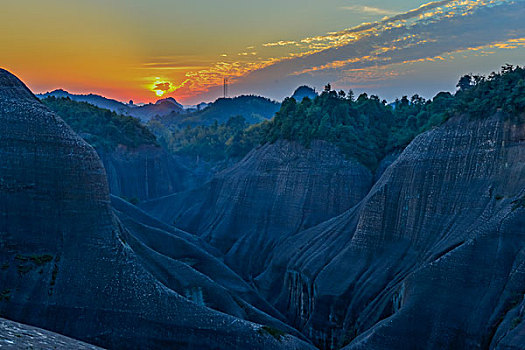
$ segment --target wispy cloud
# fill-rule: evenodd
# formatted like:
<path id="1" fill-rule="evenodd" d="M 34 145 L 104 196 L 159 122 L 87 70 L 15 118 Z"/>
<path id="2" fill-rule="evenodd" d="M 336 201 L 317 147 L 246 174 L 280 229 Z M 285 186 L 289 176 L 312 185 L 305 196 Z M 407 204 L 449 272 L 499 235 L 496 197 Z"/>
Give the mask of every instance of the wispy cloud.
<path id="1" fill-rule="evenodd" d="M 298 43 L 295 41 L 279 41 L 277 42 L 267 43 L 263 44 L 263 47 L 270 47 L 281 46 L 285 46 L 294 45 Z"/>
<path id="2" fill-rule="evenodd" d="M 383 72 L 387 76 L 396 76 L 392 69 L 393 65 L 408 64 L 415 62 L 445 60 L 448 53 L 484 48 L 500 49 L 522 47 L 525 30 L 525 1 L 491 0 L 444 0 L 427 3 L 416 9 L 396 15 L 390 11 L 364 6 L 355 9 L 385 15 L 392 15 L 377 22 L 367 23 L 340 31 L 296 40 L 284 40 L 260 45 L 256 50 L 227 55 L 233 59 L 218 62 L 204 69 L 196 70 L 186 74 L 187 81 L 183 88 L 187 95 L 204 92 L 221 84 L 224 76 L 239 87 L 257 86 L 267 82 L 288 81 L 290 88 L 303 77 L 322 77 L 343 82 L 375 77 L 371 70 Z"/>
<path id="3" fill-rule="evenodd" d="M 367 6 L 359 5 L 354 5 L 350 6 L 344 6 L 340 7 L 340 9 L 352 11 L 362 13 L 376 15 L 382 15 L 387 16 L 396 14 L 398 12 L 390 10 Z"/>

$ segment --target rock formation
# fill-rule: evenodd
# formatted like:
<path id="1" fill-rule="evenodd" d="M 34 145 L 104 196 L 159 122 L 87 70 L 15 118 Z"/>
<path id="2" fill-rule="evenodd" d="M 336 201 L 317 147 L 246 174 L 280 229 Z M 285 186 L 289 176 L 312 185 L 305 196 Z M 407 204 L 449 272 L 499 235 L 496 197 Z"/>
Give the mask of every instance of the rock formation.
<path id="1" fill-rule="evenodd" d="M 0 284 L 1 288 L 0 313 L 3 317 L 41 327 L 108 348 L 143 348 L 254 349 L 311 348 L 308 344 L 288 335 L 278 333 L 269 325 L 256 324 L 212 309 L 190 297 L 183 297 L 173 289 L 171 275 L 178 273 L 174 261 L 161 279 L 161 271 L 151 267 L 165 258 L 158 252 L 133 251 L 149 248 L 130 232 L 114 213 L 111 206 L 105 172 L 95 151 L 81 139 L 59 118 L 42 105 L 18 79 L 4 70 L 0 70 Z M 149 234 L 167 235 L 147 229 L 141 232 L 143 240 Z M 268 320 L 272 317 L 259 311 L 260 319 Z M 247 290 L 237 290 L 238 295 L 253 295 Z M 231 277 L 217 277 L 216 282 L 235 278 Z M 246 308 L 245 313 L 258 313 L 252 308 Z M 188 261 L 179 269 L 186 269 L 192 264 Z M 239 287 L 247 289 L 239 280 Z"/>
<path id="2" fill-rule="evenodd" d="M 43 106 L 19 80 L 0 69 L 0 316 L 52 330 L 108 348 L 291 349 L 311 348 L 309 340 L 321 349 L 525 349 L 525 122 L 499 112 L 490 117 L 455 115 L 444 124 L 416 137 L 403 152 L 390 154 L 373 174 L 358 162 L 346 159 L 333 145 L 315 140 L 308 149 L 294 142 L 280 141 L 257 148 L 237 164 L 215 175 L 209 183 L 196 189 L 141 203 L 141 210 L 116 197 L 110 197 L 104 167 L 93 149 L 71 131 L 66 124 Z M 108 171 L 126 172 L 134 163 L 120 160 L 107 165 Z M 141 174 L 136 181 L 148 183 Z"/>
<path id="3" fill-rule="evenodd" d="M 339 214 L 355 205 L 366 195 L 372 184 L 372 175 L 366 168 L 355 161 L 346 159 L 335 147 L 325 142 L 314 142 L 308 150 L 296 142 L 279 141 L 254 150 L 234 166 L 218 174 L 206 185 L 196 190 L 140 204 L 145 210 L 165 222 L 197 234 L 225 254 L 227 264 L 248 280 L 262 272 L 276 243 L 288 236 L 310 227 Z"/>
<path id="4" fill-rule="evenodd" d="M 141 201 L 165 196 L 195 187 L 200 181 L 199 176 L 191 170 L 184 166 L 182 162 L 159 147 L 150 145 L 144 145 L 134 149 L 130 149 L 124 146 L 119 146 L 114 151 L 97 150 L 106 170 L 110 190 L 112 194 L 131 200 Z"/>
<path id="5" fill-rule="evenodd" d="M 321 349 L 336 349 L 344 345 L 346 349 L 467 349 L 478 348 L 518 349 L 525 344 L 524 304 L 525 280 L 525 146 L 525 125 L 512 122 L 500 114 L 487 119 L 456 117 L 440 127 L 418 136 L 383 174 L 362 202 L 343 214 L 281 242 L 273 252 L 270 266 L 256 281 L 260 291 Z"/>

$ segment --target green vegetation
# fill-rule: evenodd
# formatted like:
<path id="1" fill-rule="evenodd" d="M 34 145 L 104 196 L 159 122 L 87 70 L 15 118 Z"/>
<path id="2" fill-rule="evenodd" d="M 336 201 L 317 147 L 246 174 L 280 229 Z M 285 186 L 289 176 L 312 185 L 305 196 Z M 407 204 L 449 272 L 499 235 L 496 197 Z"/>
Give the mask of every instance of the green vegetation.
<path id="1" fill-rule="evenodd" d="M 58 272 L 58 264 L 60 260 L 60 256 L 57 256 L 55 259 L 55 261 L 52 272 L 52 278 L 50 284 L 50 286 L 54 286 L 56 281 L 56 279 Z"/>
<path id="2" fill-rule="evenodd" d="M 174 113 L 167 116 L 154 118 L 171 129 L 174 125 L 181 128 L 188 126 L 210 126 L 216 122 L 219 124 L 225 124 L 231 117 L 242 116 L 248 124 L 252 124 L 259 123 L 272 117 L 279 110 L 280 104 L 265 97 L 250 95 L 245 95 L 232 98 L 220 98 L 205 108 L 188 114 L 182 114 Z"/>
<path id="3" fill-rule="evenodd" d="M 34 266 L 21 264 L 17 266 L 17 270 L 20 275 L 25 274 L 32 270 Z"/>
<path id="4" fill-rule="evenodd" d="M 385 155 L 394 150 L 406 146 L 415 136 L 443 122 L 453 115 L 462 114 L 475 118 L 489 116 L 499 111 L 523 120 L 525 107 L 525 69 L 518 67 L 507 66 L 503 66 L 501 73 L 492 73 L 488 78 L 477 76 L 465 76 L 460 79 L 458 92 L 454 95 L 444 92 L 438 94 L 429 102 L 415 94 L 410 100 L 406 96 L 390 105 L 375 96 L 361 95 L 355 100 L 352 90 L 348 93 L 333 91 L 328 84 L 324 92 L 313 100 L 306 98 L 299 103 L 294 99 L 288 98 L 283 102 L 280 110 L 264 129 L 263 142 L 274 142 L 279 139 L 284 139 L 297 141 L 308 147 L 312 140 L 326 140 L 336 145 L 346 156 L 356 159 L 369 168 L 374 169 Z"/>
<path id="5" fill-rule="evenodd" d="M 196 124 L 210 125 L 216 121 L 220 124 L 226 123 L 232 117 L 239 115 L 243 116 L 248 124 L 252 124 L 261 122 L 272 117 L 279 108 L 279 104 L 267 98 L 256 96 L 246 95 L 233 98 L 220 98 L 209 106 L 201 111 L 194 112 L 188 117 L 186 122 L 190 122 Z"/>
<path id="6" fill-rule="evenodd" d="M 280 342 L 282 341 L 282 336 L 283 338 L 286 334 L 285 332 L 273 327 L 269 326 L 263 326 L 257 331 L 261 334 L 267 334 L 271 336 Z"/>
<path id="7" fill-rule="evenodd" d="M 525 116 L 525 68 L 508 65 L 504 65 L 499 73 L 493 72 L 487 77 L 475 75 L 466 75 L 461 78 L 457 86 L 459 89 L 456 95 L 456 102 L 454 108 L 457 112 L 467 114 L 473 117 L 486 117 L 492 115 L 497 112 L 502 112 L 517 119 L 523 123 Z"/>
<path id="8" fill-rule="evenodd" d="M 257 145 L 261 143 L 262 137 L 260 130 L 262 124 L 254 125 L 250 126 L 242 116 L 229 117 L 227 122 L 223 124 L 219 124 L 216 122 L 209 126 L 201 125 L 194 127 L 188 126 L 181 128 L 173 125 L 171 130 L 157 120 L 152 120 L 148 125 L 151 130 L 156 134 L 160 144 L 174 153 L 180 155 L 198 157 L 208 161 L 217 161 L 225 159 L 242 157 Z"/>
<path id="9" fill-rule="evenodd" d="M 56 98 L 51 96 L 41 100 L 45 105 L 56 113 L 77 133 L 89 143 L 96 148 L 100 148 L 108 150 L 113 150 L 119 145 L 124 145 L 133 148 L 143 145 L 157 145 L 156 138 L 146 127 L 142 125 L 138 119 L 128 116 L 124 116 L 108 110 L 100 108 L 84 102 L 77 102 L 73 101 L 68 98 Z"/>
<path id="10" fill-rule="evenodd" d="M 54 286 L 56 282 L 56 278 L 58 273 L 58 267 L 57 263 L 55 263 L 53 269 L 52 274 L 52 278 L 50 282 L 50 286 Z"/>
<path id="11" fill-rule="evenodd" d="M 362 94 L 356 99 L 353 92 L 333 91 L 329 84 L 320 95 L 312 99 L 307 97 L 300 101 L 290 98 L 285 99 L 278 111 L 278 104 L 265 98 L 254 96 L 242 96 L 231 99 L 220 99 L 205 109 L 185 115 L 178 114 L 150 120 L 147 128 L 134 118 L 120 115 L 85 103 L 72 101 L 67 98 L 48 97 L 42 100 L 48 107 L 56 112 L 78 133 L 96 148 L 113 149 L 119 144 L 132 147 L 148 144 L 156 146 L 157 142 L 176 155 L 196 157 L 208 161 L 218 161 L 241 158 L 258 145 L 283 139 L 297 141 L 309 148 L 312 140 L 324 140 L 336 145 L 347 157 L 356 159 L 363 164 L 373 170 L 388 153 L 403 148 L 419 134 L 442 123 L 452 116 L 460 114 L 476 118 L 484 117 L 500 112 L 522 121 L 525 117 L 525 69 L 506 65 L 500 72 L 484 77 L 473 75 L 465 75 L 459 80 L 457 94 L 442 92 L 428 101 L 415 94 L 410 98 L 405 96 L 391 104 L 373 95 Z M 277 111 L 271 120 L 264 120 Z"/>
<path id="12" fill-rule="evenodd" d="M 524 196 L 510 203 L 514 205 L 512 207 L 512 211 L 513 211 L 520 208 L 525 208 L 525 196 Z"/>
<path id="13" fill-rule="evenodd" d="M 123 196 L 122 198 L 128 202 L 134 205 L 136 205 L 140 203 L 140 200 L 136 197 L 131 197 L 131 198 Z"/>
<path id="14" fill-rule="evenodd" d="M 444 92 L 434 98 L 435 103 L 428 102 L 415 94 L 410 101 L 406 96 L 390 105 L 376 97 L 362 94 L 355 100 L 351 91 L 347 95 L 342 91 L 338 92 L 332 91 L 328 85 L 324 92 L 313 100 L 306 98 L 298 104 L 293 98 L 285 99 L 280 110 L 267 126 L 263 140 L 267 142 L 274 142 L 279 139 L 284 139 L 297 141 L 308 147 L 312 140 L 324 140 L 335 144 L 346 156 L 356 159 L 373 170 L 386 154 L 409 143 L 415 136 L 434 125 L 441 123 L 445 118 L 444 112 L 453 96 Z"/>

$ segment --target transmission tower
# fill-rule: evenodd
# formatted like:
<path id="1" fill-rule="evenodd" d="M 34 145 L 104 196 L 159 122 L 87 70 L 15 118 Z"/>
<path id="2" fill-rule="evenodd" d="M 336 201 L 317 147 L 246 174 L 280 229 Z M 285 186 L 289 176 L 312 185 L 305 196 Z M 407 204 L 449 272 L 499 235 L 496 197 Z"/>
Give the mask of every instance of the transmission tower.
<path id="1" fill-rule="evenodd" d="M 228 94 L 228 78 L 224 78 L 223 86 L 224 98 L 227 98 Z"/>

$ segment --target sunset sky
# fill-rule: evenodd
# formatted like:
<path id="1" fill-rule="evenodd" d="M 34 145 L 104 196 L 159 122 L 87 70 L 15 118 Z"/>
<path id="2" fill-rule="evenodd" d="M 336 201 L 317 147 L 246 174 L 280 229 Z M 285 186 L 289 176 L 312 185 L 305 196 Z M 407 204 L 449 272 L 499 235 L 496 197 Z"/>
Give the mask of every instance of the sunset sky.
<path id="1" fill-rule="evenodd" d="M 486 74 L 505 63 L 525 65 L 525 0 L 459 1 L 440 1 L 428 3 L 412 0 L 392 1 L 300 0 L 191 0 L 105 0 L 73 1 L 57 0 L 35 1 L 3 0 L 0 15 L 0 66 L 16 73 L 34 92 L 45 92 L 60 88 L 76 93 L 95 93 L 124 101 L 149 102 L 169 95 L 186 104 L 214 100 L 221 95 L 223 77 L 230 80 L 230 95 L 253 93 L 279 100 L 291 94 L 298 85 L 307 84 L 320 89 L 329 81 L 334 88 L 374 93 L 388 100 L 418 92 L 427 98 L 442 90 L 453 90 L 459 75 L 470 72 Z"/>

